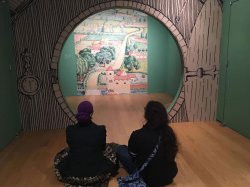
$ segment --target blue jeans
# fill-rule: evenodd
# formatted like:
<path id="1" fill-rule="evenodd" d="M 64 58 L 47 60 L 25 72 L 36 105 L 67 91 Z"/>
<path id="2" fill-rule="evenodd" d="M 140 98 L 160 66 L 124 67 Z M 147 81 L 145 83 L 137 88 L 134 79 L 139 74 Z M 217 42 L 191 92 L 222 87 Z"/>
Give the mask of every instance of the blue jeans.
<path id="1" fill-rule="evenodd" d="M 119 146 L 118 146 L 116 154 L 119 160 L 122 164 L 123 165 L 125 170 L 130 174 L 136 171 L 137 168 L 135 163 L 133 162 L 132 158 L 129 153 L 128 151 L 128 147 L 125 145 L 121 145 Z"/>

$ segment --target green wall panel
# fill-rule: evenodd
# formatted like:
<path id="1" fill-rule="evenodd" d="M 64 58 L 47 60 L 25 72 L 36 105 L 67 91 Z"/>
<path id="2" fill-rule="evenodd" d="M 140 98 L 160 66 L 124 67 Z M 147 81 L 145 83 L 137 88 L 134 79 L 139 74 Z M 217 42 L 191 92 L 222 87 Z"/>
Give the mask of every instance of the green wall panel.
<path id="1" fill-rule="evenodd" d="M 75 96 L 77 93 L 77 89 L 76 84 L 77 86 L 76 69 L 76 60 L 74 42 L 74 35 L 72 34 L 71 33 L 69 37 L 66 41 L 63 48 L 60 59 L 59 68 L 59 78 L 61 90 L 63 95 L 66 96 Z"/>
<path id="2" fill-rule="evenodd" d="M 250 0 L 245 0 L 235 1 L 231 6 L 229 0 L 224 2 L 223 11 L 223 25 L 221 45 L 221 67 L 218 103 L 217 119 L 227 126 L 248 137 L 250 137 L 250 98 L 249 100 L 250 92 L 250 88 L 249 84 L 250 80 L 250 55 L 249 51 L 250 33 L 250 24 L 249 20 L 250 14 L 249 10 L 250 4 Z"/>
<path id="3" fill-rule="evenodd" d="M 17 93 L 17 83 L 16 70 L 13 50 L 12 41 L 12 34 L 10 21 L 9 8 L 6 1 L 6 3 L 1 2 L 0 5 L 0 83 L 1 87 L 0 96 L 0 149 L 10 142 L 12 138 L 16 136 L 16 135 L 20 129 L 20 124 L 19 105 Z"/>
<path id="4" fill-rule="evenodd" d="M 182 69 L 183 69 L 181 61 L 181 56 L 177 45 L 174 39 L 171 34 L 166 27 L 157 20 L 149 16 L 148 19 L 148 82 L 149 86 L 148 91 L 150 93 L 168 93 L 175 96 L 179 87 L 182 75 Z"/>

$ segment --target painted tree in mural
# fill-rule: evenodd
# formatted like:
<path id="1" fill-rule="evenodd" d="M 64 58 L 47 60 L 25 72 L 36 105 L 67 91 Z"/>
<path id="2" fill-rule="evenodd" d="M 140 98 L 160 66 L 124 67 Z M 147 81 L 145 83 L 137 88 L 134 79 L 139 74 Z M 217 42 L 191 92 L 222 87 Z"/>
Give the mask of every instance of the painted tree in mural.
<path id="1" fill-rule="evenodd" d="M 111 61 L 115 59 L 115 48 L 113 47 L 107 46 L 109 47 L 102 47 L 100 50 L 100 52 L 96 53 L 95 60 L 96 58 L 96 62 L 98 62 L 100 64 L 105 66 L 105 64 L 109 64 Z"/>
<path id="2" fill-rule="evenodd" d="M 85 48 L 84 49 L 79 51 L 79 56 L 88 64 L 89 68 L 91 68 L 95 66 L 96 61 L 94 56 L 91 52 L 91 49 Z"/>
<path id="3" fill-rule="evenodd" d="M 141 65 L 140 67 L 140 62 L 137 60 L 135 56 L 127 56 L 129 57 L 125 57 L 124 62 L 124 66 L 127 70 L 128 68 L 128 71 L 132 71 L 134 69 L 138 70 L 139 68 L 140 70 Z"/>
<path id="4" fill-rule="evenodd" d="M 90 49 L 86 48 L 84 49 L 80 51 L 79 50 L 79 55 L 77 61 L 77 76 L 79 76 L 81 80 L 82 79 L 83 79 L 85 75 L 86 75 L 90 68 L 94 67 L 96 62 L 95 59 L 94 55 L 92 54 Z"/>
<path id="5" fill-rule="evenodd" d="M 85 73 L 87 72 L 88 68 L 88 64 L 85 62 L 87 61 L 85 61 L 81 58 L 77 58 L 77 77 L 78 75 L 79 79 L 82 79 L 83 78 Z"/>
<path id="6" fill-rule="evenodd" d="M 138 45 L 136 42 L 130 42 L 130 44 L 127 44 L 125 51 L 126 55 L 129 55 L 130 52 L 138 49 L 139 46 Z"/>
<path id="7" fill-rule="evenodd" d="M 106 72 L 102 72 L 98 75 L 97 84 L 100 85 L 107 85 L 107 81 Z"/>

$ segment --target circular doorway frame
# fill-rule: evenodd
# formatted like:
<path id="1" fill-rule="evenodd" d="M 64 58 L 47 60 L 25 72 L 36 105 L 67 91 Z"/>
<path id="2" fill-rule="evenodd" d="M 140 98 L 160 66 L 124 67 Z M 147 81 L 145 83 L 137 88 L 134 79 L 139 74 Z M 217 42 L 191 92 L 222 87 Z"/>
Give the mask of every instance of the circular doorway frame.
<path id="1" fill-rule="evenodd" d="M 59 104 L 62 109 L 68 116 L 73 122 L 76 122 L 75 114 L 71 110 L 67 104 L 61 92 L 58 80 L 58 65 L 60 60 L 60 56 L 63 46 L 69 35 L 70 35 L 77 25 L 90 16 L 94 14 L 108 9 L 117 8 L 125 8 L 137 10 L 145 13 L 155 18 L 161 22 L 170 32 L 173 36 L 177 43 L 181 53 L 183 64 L 186 64 L 187 46 L 186 42 L 181 34 L 172 21 L 167 18 L 164 14 L 149 5 L 132 1 L 116 1 L 114 0 L 109 2 L 97 4 L 84 10 L 84 11 L 70 21 L 62 31 L 59 38 L 56 42 L 51 60 L 50 66 L 51 70 L 55 72 L 53 78 L 52 83 L 52 87 L 56 98 Z M 177 98 L 174 104 L 171 104 L 170 110 L 168 107 L 168 116 L 170 121 L 178 112 L 185 99 L 184 88 L 182 84 L 180 90 L 174 98 Z"/>

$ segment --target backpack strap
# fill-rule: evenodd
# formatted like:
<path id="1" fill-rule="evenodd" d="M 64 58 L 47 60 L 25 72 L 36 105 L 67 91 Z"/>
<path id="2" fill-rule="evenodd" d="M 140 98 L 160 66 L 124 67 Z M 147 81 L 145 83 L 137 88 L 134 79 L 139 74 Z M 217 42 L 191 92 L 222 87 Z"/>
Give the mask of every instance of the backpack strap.
<path id="1" fill-rule="evenodd" d="M 159 148 L 159 146 L 161 142 L 161 137 L 159 136 L 158 142 L 155 147 L 153 151 L 149 156 L 146 161 L 145 163 L 144 161 L 144 163 L 140 168 L 138 171 L 138 173 L 142 172 L 143 170 L 149 163 L 154 157 L 156 154 Z"/>

